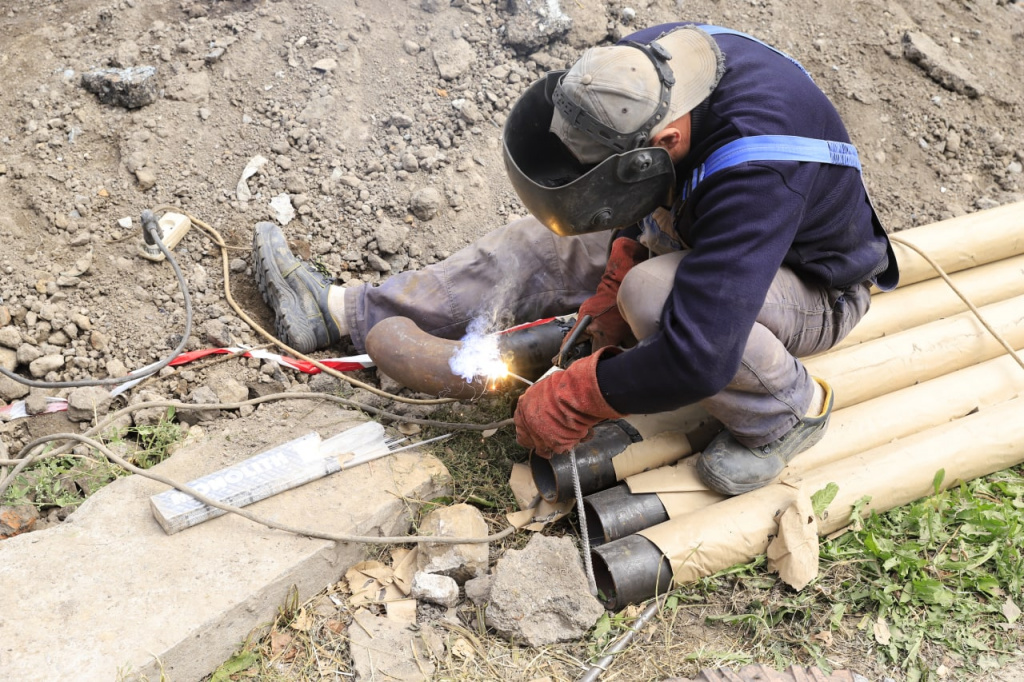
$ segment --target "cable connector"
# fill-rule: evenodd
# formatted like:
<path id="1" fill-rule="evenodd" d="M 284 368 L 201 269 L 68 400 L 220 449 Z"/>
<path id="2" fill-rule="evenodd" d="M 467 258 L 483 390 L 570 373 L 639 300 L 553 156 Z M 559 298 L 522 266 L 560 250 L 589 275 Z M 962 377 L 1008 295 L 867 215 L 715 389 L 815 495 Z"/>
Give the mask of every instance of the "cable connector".
<path id="1" fill-rule="evenodd" d="M 182 214 L 171 212 L 166 213 L 157 221 L 153 213 L 147 210 L 142 215 L 143 239 L 139 246 L 139 256 L 157 262 L 164 261 L 165 257 L 154 240 L 154 231 L 168 250 L 172 250 L 181 240 L 191 227 L 191 222 L 189 218 Z"/>

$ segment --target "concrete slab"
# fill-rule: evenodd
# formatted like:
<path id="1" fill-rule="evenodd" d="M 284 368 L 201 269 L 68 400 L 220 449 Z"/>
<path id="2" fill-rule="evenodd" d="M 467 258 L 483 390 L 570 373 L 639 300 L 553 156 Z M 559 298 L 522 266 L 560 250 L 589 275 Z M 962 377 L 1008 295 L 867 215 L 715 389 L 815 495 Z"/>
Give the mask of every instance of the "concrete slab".
<path id="1" fill-rule="evenodd" d="M 148 498 L 167 486 L 133 475 L 113 483 L 89 499 L 64 525 L 0 541 L 0 680 L 89 680 L 148 679 L 198 680 L 224 661 L 253 628 L 272 619 L 294 584 L 304 599 L 341 577 L 350 566 L 365 557 L 363 545 L 330 543 L 271 530 L 230 514 L 168 537 L 152 517 Z M 408 532 L 416 501 L 450 493 L 450 476 L 438 459 L 412 450 L 331 476 L 250 506 L 253 511 L 282 522 L 333 532 L 369 535 L 399 535 Z M 181 482 L 194 479 L 315 429 L 328 437 L 364 420 L 358 414 L 302 401 L 264 405 L 248 418 L 217 422 L 212 430 L 156 468 L 161 473 Z"/>

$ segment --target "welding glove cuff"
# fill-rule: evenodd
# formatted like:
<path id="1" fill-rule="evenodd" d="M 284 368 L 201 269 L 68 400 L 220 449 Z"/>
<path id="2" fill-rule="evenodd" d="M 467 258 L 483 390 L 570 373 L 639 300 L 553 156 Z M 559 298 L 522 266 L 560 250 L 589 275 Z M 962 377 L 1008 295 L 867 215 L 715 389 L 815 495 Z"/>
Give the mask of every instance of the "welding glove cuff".
<path id="1" fill-rule="evenodd" d="M 533 385 L 520 397 L 514 416 L 518 443 L 541 457 L 549 458 L 554 454 L 565 453 L 592 435 L 592 426 L 606 420 L 619 418 L 623 416 L 606 402 L 597 381 L 596 371 L 599 360 L 623 352 L 618 348 L 608 347 L 574 363 L 567 370 L 555 372 Z"/>
<path id="2" fill-rule="evenodd" d="M 586 314 L 593 318 L 583 335 L 590 337 L 592 351 L 609 346 L 620 345 L 632 331 L 617 307 L 617 297 L 622 281 L 631 268 L 647 259 L 648 249 L 635 240 L 621 236 L 613 241 L 606 267 L 595 293 L 580 306 L 577 322 L 577 326 Z M 572 332 L 566 338 L 571 338 Z M 570 349 L 563 349 L 564 353 Z"/>

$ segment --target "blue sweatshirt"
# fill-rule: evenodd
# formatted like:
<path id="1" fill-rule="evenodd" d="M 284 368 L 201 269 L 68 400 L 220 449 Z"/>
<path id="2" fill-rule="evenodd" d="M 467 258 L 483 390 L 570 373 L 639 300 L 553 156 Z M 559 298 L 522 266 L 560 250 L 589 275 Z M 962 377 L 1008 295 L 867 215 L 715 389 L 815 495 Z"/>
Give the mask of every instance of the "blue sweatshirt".
<path id="1" fill-rule="evenodd" d="M 681 205 L 673 206 L 674 230 L 689 252 L 676 271 L 674 287 L 663 309 L 659 331 L 628 352 L 600 362 L 596 373 L 601 390 L 611 407 L 625 414 L 662 412 L 702 400 L 721 391 L 735 376 L 748 338 L 777 271 L 785 264 L 809 282 L 839 289 L 870 280 L 885 289 L 894 287 L 899 274 L 887 238 L 871 206 L 856 168 L 810 162 L 749 161 L 719 171 L 705 178 Z M 835 107 L 799 66 L 770 48 L 740 36 L 721 34 L 714 37 L 724 55 L 726 70 L 715 90 L 692 114 L 691 151 L 675 168 L 680 183 L 716 149 L 738 138 L 759 135 L 791 135 L 846 142 L 851 141 Z M 624 39 L 646 43 L 681 24 L 666 24 L 641 30 Z"/>

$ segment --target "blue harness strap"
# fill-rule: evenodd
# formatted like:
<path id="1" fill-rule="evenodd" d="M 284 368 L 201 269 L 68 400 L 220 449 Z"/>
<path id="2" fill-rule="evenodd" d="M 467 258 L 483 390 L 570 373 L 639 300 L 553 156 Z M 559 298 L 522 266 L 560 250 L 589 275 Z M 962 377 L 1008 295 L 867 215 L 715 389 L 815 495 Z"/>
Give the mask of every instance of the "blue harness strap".
<path id="1" fill-rule="evenodd" d="M 721 147 L 708 156 L 706 160 L 694 169 L 690 182 L 684 183 L 680 196 L 685 200 L 703 179 L 716 172 L 747 161 L 786 161 L 813 162 L 852 167 L 861 172 L 861 166 L 856 148 L 849 143 L 786 135 L 762 135 L 737 139 Z"/>

